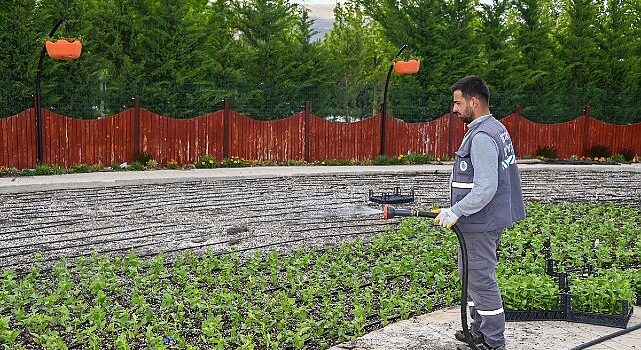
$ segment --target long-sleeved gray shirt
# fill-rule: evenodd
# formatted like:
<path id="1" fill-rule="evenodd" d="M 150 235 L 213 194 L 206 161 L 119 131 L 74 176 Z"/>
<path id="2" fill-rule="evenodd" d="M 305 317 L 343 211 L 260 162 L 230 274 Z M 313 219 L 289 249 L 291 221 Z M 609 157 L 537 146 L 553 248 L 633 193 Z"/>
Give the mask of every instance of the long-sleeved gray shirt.
<path id="1" fill-rule="evenodd" d="M 452 206 L 451 210 L 459 217 L 471 215 L 481 210 L 489 203 L 496 193 L 498 185 L 498 165 L 499 151 L 498 146 L 490 136 L 480 131 L 472 140 L 470 155 L 473 168 L 474 168 L 473 187 L 470 193 L 457 203 Z M 468 126 L 468 131 L 464 137 L 463 142 L 469 137 L 471 131 L 476 127 L 484 120 L 492 115 L 486 115 L 473 120 Z"/>

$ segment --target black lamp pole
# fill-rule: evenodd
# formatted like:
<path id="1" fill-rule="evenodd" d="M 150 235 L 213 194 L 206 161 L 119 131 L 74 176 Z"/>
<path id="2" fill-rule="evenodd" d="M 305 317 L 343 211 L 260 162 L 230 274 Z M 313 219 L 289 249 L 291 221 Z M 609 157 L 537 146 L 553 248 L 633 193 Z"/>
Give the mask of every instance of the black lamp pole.
<path id="1" fill-rule="evenodd" d="M 407 45 L 403 45 L 394 58 L 389 68 L 384 89 L 384 93 L 382 105 L 381 120 L 381 138 L 380 151 L 380 155 L 385 155 L 385 145 L 386 131 L 385 131 L 387 107 L 387 101 L 388 87 L 391 76 L 392 71 L 394 67 L 394 60 L 399 57 L 402 52 L 409 46 Z"/>
<path id="2" fill-rule="evenodd" d="M 42 164 L 44 160 L 43 149 L 44 142 L 43 137 L 43 130 L 44 130 L 41 101 L 41 83 L 43 66 L 46 49 L 44 42 L 43 44 L 37 70 L 35 98 L 36 117 L 37 137 L 37 163 Z M 65 19 L 59 19 L 51 30 L 49 34 L 50 37 L 54 35 L 57 30 L 64 20 Z"/>

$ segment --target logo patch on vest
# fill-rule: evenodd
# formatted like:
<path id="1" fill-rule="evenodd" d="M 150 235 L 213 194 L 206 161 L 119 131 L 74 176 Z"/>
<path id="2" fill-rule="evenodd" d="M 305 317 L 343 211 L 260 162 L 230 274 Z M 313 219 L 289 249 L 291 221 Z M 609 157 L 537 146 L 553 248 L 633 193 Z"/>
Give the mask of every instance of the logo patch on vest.
<path id="1" fill-rule="evenodd" d="M 515 155 L 509 155 L 503 160 L 501 166 L 503 170 L 506 170 L 511 164 L 515 164 L 516 163 L 516 159 Z"/>
<path id="2" fill-rule="evenodd" d="M 466 161 L 462 161 L 459 163 L 459 167 L 461 171 L 466 171 L 468 169 L 468 165 Z"/>

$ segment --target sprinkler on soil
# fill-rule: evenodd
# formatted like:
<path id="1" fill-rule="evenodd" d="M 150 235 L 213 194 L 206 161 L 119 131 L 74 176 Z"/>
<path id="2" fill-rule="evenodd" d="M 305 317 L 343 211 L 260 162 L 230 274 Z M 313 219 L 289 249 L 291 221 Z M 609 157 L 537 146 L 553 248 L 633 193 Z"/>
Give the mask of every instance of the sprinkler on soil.
<path id="1" fill-rule="evenodd" d="M 369 189 L 369 201 L 381 204 L 396 204 L 413 203 L 415 199 L 415 194 L 413 189 L 406 194 L 401 194 L 400 187 L 395 187 L 393 193 L 381 192 L 380 195 L 375 195 L 373 190 Z"/>

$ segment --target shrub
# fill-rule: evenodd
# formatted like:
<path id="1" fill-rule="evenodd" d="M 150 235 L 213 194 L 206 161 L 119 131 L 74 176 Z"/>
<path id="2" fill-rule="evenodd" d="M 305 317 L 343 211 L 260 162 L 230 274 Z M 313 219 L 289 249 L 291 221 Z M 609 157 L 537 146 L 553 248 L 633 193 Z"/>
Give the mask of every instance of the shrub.
<path id="1" fill-rule="evenodd" d="M 280 165 L 272 161 L 251 161 L 250 166 L 277 166 Z M 296 165 L 307 165 L 307 163 L 303 161 L 297 161 L 300 162 Z M 282 165 L 284 164 L 279 164 Z"/>
<path id="2" fill-rule="evenodd" d="M 345 159 L 327 159 L 329 160 L 325 160 L 325 164 L 331 166 L 343 166 L 352 165 L 351 160 Z"/>
<path id="3" fill-rule="evenodd" d="M 555 146 L 546 146 L 542 147 L 538 147 L 536 151 L 536 155 L 537 157 L 541 157 L 547 159 L 558 159 L 558 152 Z"/>
<path id="4" fill-rule="evenodd" d="M 138 161 L 136 161 L 131 164 L 127 166 L 127 170 L 136 171 L 145 170 L 145 168 L 144 164 Z"/>
<path id="5" fill-rule="evenodd" d="M 559 289 L 555 282 L 551 277 L 546 275 L 526 274 L 524 275 L 516 274 L 507 276 L 499 276 L 501 291 L 505 308 L 511 310 L 556 310 L 559 306 Z"/>
<path id="6" fill-rule="evenodd" d="M 18 175 L 19 172 L 18 169 L 17 169 L 13 167 L 6 167 L 0 166 L 0 177 L 7 177 L 14 176 Z"/>
<path id="7" fill-rule="evenodd" d="M 80 163 L 75 165 L 71 168 L 71 172 L 76 173 L 87 173 L 91 172 L 92 169 L 90 165 L 82 163 Z"/>
<path id="8" fill-rule="evenodd" d="M 158 167 L 158 162 L 152 159 L 149 159 L 145 164 L 145 166 L 149 169 L 157 169 Z"/>
<path id="9" fill-rule="evenodd" d="M 166 164 L 166 168 L 169 169 L 174 170 L 179 168 L 178 163 L 173 159 Z"/>
<path id="10" fill-rule="evenodd" d="M 45 164 L 41 164 L 36 166 L 33 170 L 31 175 L 56 175 L 63 174 L 64 170 L 59 166 L 55 165 L 51 166 L 49 166 Z"/>
<path id="11" fill-rule="evenodd" d="M 578 310 L 592 312 L 616 314 L 620 313 L 622 309 L 620 301 L 628 301 L 629 305 L 634 305 L 634 292 L 630 283 L 623 272 L 614 269 L 606 271 L 601 274 L 582 279 L 575 277 L 570 280 L 570 291 L 572 295 L 572 307 Z"/>
<path id="12" fill-rule="evenodd" d="M 104 171 L 105 169 L 105 167 L 100 163 L 98 163 L 91 166 L 91 171 L 93 172 L 97 172 Z"/>
<path id="13" fill-rule="evenodd" d="M 431 155 L 427 154 L 409 153 L 404 158 L 405 161 L 404 164 L 428 164 L 437 160 L 437 158 Z"/>
<path id="14" fill-rule="evenodd" d="M 587 156 L 593 159 L 596 158 L 610 158 L 612 154 L 610 150 L 607 146 L 600 145 L 596 145 L 589 149 L 587 153 Z"/>
<path id="15" fill-rule="evenodd" d="M 123 167 L 120 165 L 125 163 L 115 162 L 113 162 L 111 165 L 111 167 L 114 171 L 118 171 L 123 170 Z"/>
<path id="16" fill-rule="evenodd" d="M 282 163 L 282 165 L 287 166 L 297 166 L 306 165 L 308 164 L 304 161 L 294 160 L 286 160 L 286 161 Z M 263 165 L 262 163 L 261 165 Z"/>
<path id="17" fill-rule="evenodd" d="M 612 155 L 611 160 L 615 162 L 620 163 L 626 162 L 625 156 L 619 153 L 615 153 L 617 154 Z"/>
<path id="18" fill-rule="evenodd" d="M 242 158 L 237 157 L 233 157 L 228 159 L 226 158 L 221 161 L 220 164 L 221 167 L 246 167 L 250 166 L 249 162 Z"/>
<path id="19" fill-rule="evenodd" d="M 631 162 L 634 158 L 635 154 L 633 150 L 629 149 L 623 149 L 618 152 L 618 154 L 619 154 L 623 157 L 626 162 Z"/>
<path id="20" fill-rule="evenodd" d="M 390 165 L 394 163 L 394 160 L 384 155 L 380 155 L 376 157 L 372 162 L 373 165 Z"/>
<path id="21" fill-rule="evenodd" d="M 150 153 L 142 152 L 138 154 L 137 153 L 135 160 L 135 162 L 138 162 L 142 164 L 146 164 L 151 160 L 153 160 L 153 158 L 151 154 Z"/>
<path id="22" fill-rule="evenodd" d="M 216 158 L 210 155 L 203 155 L 198 158 L 195 164 L 196 169 L 197 168 L 214 168 L 217 166 L 217 162 Z"/>

